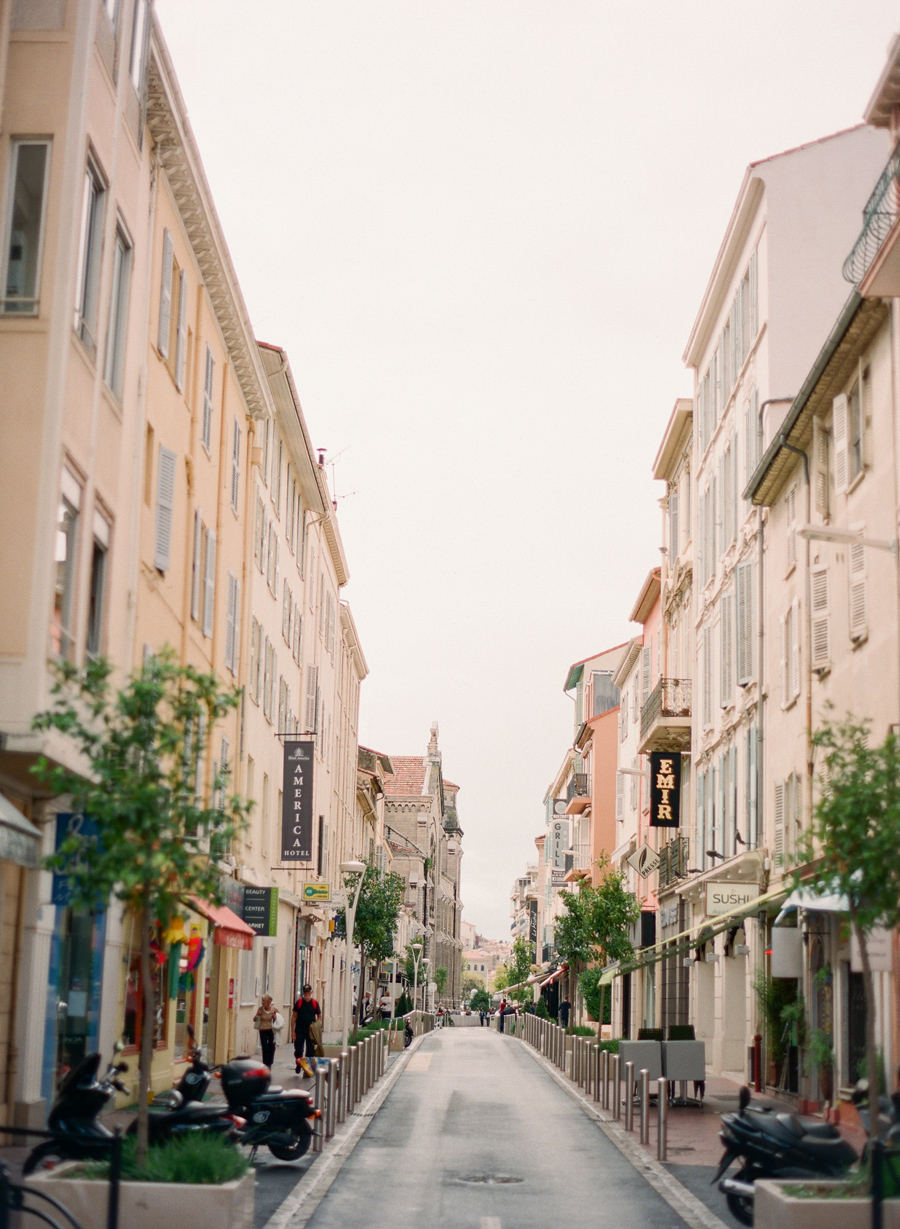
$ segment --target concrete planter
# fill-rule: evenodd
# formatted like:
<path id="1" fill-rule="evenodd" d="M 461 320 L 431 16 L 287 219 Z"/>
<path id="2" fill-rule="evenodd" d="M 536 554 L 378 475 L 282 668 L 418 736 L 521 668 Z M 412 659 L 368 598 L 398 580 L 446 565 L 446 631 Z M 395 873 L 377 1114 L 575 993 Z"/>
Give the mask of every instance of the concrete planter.
<path id="1" fill-rule="evenodd" d="M 255 1175 L 251 1172 L 241 1179 L 220 1185 L 176 1184 L 123 1181 L 120 1188 L 119 1224 L 124 1229 L 158 1229 L 163 1225 L 175 1225 L 184 1222 L 187 1208 L 191 1229 L 253 1229 Z M 35 1175 L 25 1180 L 28 1187 L 45 1192 L 64 1205 L 84 1229 L 107 1229 L 108 1186 L 106 1182 L 65 1177 L 66 1165 L 57 1170 L 59 1175 Z M 32 1204 L 42 1205 L 43 1201 L 31 1200 Z"/>
<path id="2" fill-rule="evenodd" d="M 872 1201 L 867 1198 L 797 1198 L 785 1194 L 783 1187 L 794 1187 L 800 1184 L 816 1190 L 834 1190 L 843 1184 L 837 1181 L 803 1182 L 799 1179 L 777 1180 L 756 1180 L 754 1204 L 754 1229 L 870 1229 L 872 1216 Z M 900 1229 L 900 1200 L 891 1199 L 883 1203 L 883 1229 Z"/>

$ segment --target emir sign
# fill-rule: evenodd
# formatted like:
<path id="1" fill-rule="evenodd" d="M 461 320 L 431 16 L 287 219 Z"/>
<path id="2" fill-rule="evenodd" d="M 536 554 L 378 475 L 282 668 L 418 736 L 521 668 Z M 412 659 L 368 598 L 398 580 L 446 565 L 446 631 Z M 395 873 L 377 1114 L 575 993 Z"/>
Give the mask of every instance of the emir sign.
<path id="1" fill-rule="evenodd" d="M 706 886 L 706 916 L 717 916 L 728 913 L 750 903 L 759 896 L 759 884 L 720 883 L 708 882 Z"/>
<path id="2" fill-rule="evenodd" d="M 678 827 L 680 822 L 681 772 L 681 753 L 650 752 L 650 827 Z"/>
<path id="3" fill-rule="evenodd" d="M 298 741 L 285 741 L 284 747 L 283 791 L 282 808 L 282 861 L 307 862 L 312 860 L 313 809 L 313 768 L 314 742 L 310 740 Z"/>

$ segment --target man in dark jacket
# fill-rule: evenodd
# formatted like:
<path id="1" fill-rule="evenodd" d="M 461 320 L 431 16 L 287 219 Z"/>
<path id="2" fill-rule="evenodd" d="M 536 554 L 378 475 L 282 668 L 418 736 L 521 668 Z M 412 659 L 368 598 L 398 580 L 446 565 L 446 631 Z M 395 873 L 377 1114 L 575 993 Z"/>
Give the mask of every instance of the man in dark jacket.
<path id="1" fill-rule="evenodd" d="M 568 1027 L 571 1006 L 568 999 L 565 997 L 559 1006 L 559 1020 L 561 1025 L 564 1029 Z"/>
<path id="2" fill-rule="evenodd" d="M 311 985 L 305 984 L 302 988 L 302 995 L 294 1005 L 291 1020 L 291 1035 L 294 1042 L 295 1068 L 297 1074 L 304 1073 L 310 1077 L 313 1073 L 306 1059 L 315 1055 L 315 1044 L 309 1034 L 309 1030 L 312 1024 L 321 1020 L 321 1010 L 317 1002 L 313 997 Z"/>

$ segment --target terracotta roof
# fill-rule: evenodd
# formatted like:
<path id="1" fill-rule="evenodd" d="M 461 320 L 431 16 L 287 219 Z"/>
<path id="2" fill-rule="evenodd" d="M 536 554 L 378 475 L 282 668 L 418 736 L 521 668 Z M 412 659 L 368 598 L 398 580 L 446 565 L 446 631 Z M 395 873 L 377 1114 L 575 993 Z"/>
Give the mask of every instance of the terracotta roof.
<path id="1" fill-rule="evenodd" d="M 459 790 L 460 787 L 444 778 L 443 783 L 444 787 L 450 789 L 455 790 Z"/>
<path id="2" fill-rule="evenodd" d="M 423 796 L 425 792 L 425 777 L 426 771 L 422 756 L 390 756 L 395 773 L 385 776 L 385 794 L 391 796 L 401 795 L 417 797 Z"/>

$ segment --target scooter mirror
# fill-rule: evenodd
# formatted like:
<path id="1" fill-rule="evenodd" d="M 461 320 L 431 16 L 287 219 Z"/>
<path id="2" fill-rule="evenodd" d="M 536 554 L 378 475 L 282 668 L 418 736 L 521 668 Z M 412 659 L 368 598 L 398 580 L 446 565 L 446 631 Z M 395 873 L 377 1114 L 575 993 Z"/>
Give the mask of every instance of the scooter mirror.
<path id="1" fill-rule="evenodd" d="M 116 1064 L 115 1070 L 119 1072 L 128 1072 L 129 1068 L 128 1064 L 124 1062 Z"/>
<path id="2" fill-rule="evenodd" d="M 740 1088 L 739 1095 L 739 1112 L 743 1113 L 751 1101 L 751 1093 L 749 1087 L 745 1085 Z"/>
<path id="3" fill-rule="evenodd" d="M 125 1047 L 124 1042 L 120 1039 L 115 1042 L 114 1049 L 115 1053 L 119 1053 L 123 1051 Z"/>
<path id="4" fill-rule="evenodd" d="M 192 1025 L 186 1024 L 186 1030 L 187 1034 L 191 1041 L 194 1041 L 195 1035 Z"/>

